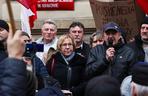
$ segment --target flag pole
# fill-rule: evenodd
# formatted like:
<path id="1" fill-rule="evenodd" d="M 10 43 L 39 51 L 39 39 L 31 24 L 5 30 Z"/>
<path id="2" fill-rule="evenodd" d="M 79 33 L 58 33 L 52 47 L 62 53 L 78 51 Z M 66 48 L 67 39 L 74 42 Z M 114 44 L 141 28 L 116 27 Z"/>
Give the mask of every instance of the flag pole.
<path id="1" fill-rule="evenodd" d="M 10 0 L 6 0 L 6 2 L 8 10 L 10 22 L 12 28 L 12 32 L 15 33 L 16 29 L 16 28 L 13 15 L 12 8 L 10 2 Z"/>

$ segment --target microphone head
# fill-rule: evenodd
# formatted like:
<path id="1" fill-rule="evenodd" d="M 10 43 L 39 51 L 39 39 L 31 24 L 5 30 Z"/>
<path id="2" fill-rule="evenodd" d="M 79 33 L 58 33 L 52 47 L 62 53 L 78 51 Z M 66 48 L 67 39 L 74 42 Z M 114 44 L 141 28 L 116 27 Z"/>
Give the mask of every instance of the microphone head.
<path id="1" fill-rule="evenodd" d="M 108 38 L 108 45 L 109 47 L 113 47 L 113 38 Z"/>

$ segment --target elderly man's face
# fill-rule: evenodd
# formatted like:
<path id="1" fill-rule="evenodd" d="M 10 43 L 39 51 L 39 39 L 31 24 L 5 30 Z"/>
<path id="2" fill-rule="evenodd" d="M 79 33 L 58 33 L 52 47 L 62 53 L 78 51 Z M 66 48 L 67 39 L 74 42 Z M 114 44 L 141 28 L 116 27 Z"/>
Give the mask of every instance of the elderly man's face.
<path id="1" fill-rule="evenodd" d="M 148 41 L 148 24 L 142 24 L 141 27 L 141 36 L 142 40 L 144 40 Z"/>
<path id="2" fill-rule="evenodd" d="M 48 42 L 47 43 L 51 42 L 55 37 L 57 32 L 56 26 L 53 24 L 51 24 L 45 23 L 42 27 L 41 31 L 42 29 L 42 35 L 44 40 Z"/>
<path id="3" fill-rule="evenodd" d="M 0 41 L 6 40 L 8 36 L 8 33 L 6 29 L 5 31 L 5 29 L 0 27 Z"/>
<path id="4" fill-rule="evenodd" d="M 118 32 L 115 30 L 109 30 L 105 32 L 104 33 L 104 39 L 107 44 L 108 44 L 111 40 L 113 45 L 117 44 L 119 40 L 121 37 L 121 36 L 120 32 Z"/>

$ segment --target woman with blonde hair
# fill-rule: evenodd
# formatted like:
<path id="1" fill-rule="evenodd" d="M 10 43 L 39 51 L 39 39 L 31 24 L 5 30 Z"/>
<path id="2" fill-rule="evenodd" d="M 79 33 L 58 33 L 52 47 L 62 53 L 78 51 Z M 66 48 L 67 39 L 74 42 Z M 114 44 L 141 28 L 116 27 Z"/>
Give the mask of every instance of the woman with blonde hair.
<path id="1" fill-rule="evenodd" d="M 83 83 L 85 66 L 86 62 L 84 57 L 79 54 L 75 53 L 75 43 L 72 37 L 69 36 L 71 35 L 65 34 L 60 37 L 57 44 L 57 48 L 58 52 L 57 52 L 51 56 L 52 57 L 48 60 L 46 65 L 48 72 L 51 76 L 59 81 L 61 85 L 61 89 L 64 90 L 68 90 L 72 92 L 73 96 L 82 96 L 84 90 L 83 89 L 83 84 L 81 87 L 81 83 Z"/>

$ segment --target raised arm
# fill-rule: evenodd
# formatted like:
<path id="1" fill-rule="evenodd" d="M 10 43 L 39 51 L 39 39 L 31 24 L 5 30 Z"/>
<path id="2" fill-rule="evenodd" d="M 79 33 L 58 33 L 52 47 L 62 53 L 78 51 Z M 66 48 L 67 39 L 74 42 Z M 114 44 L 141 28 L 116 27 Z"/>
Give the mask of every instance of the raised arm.
<path id="1" fill-rule="evenodd" d="M 7 41 L 7 47 L 8 55 L 9 57 L 2 61 L 0 65 L 0 96 L 26 96 L 26 91 L 25 93 L 26 87 L 27 78 L 26 71 L 26 66 L 22 60 L 22 56 L 24 52 L 24 42 L 21 42 L 20 37 L 21 31 L 17 31 L 14 35 L 14 37 L 12 33 L 13 32 L 9 32 L 9 35 Z"/>

